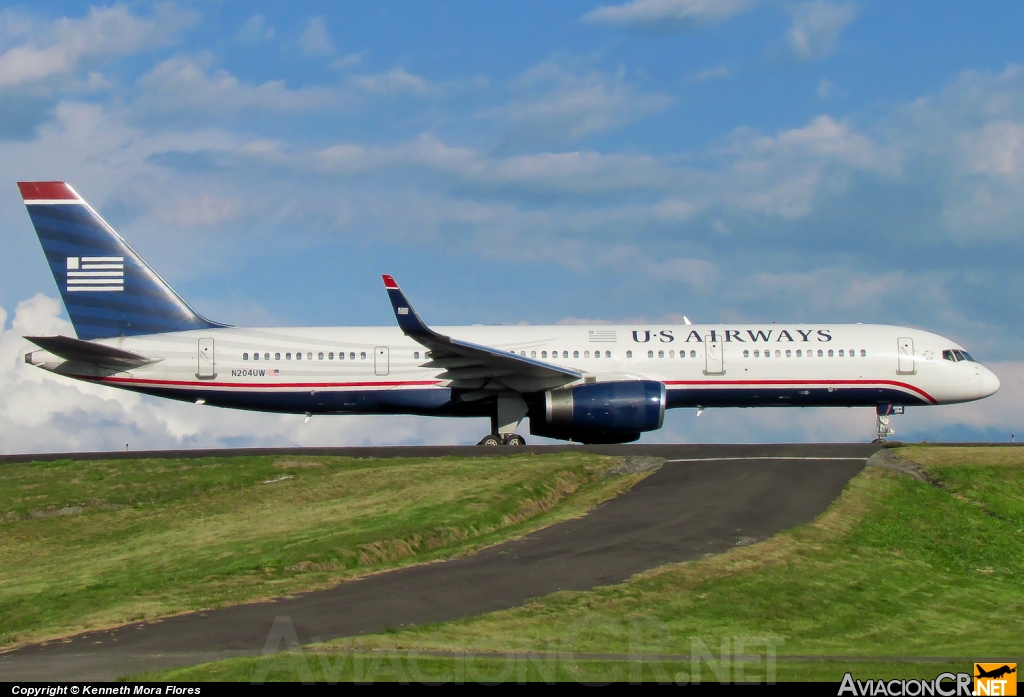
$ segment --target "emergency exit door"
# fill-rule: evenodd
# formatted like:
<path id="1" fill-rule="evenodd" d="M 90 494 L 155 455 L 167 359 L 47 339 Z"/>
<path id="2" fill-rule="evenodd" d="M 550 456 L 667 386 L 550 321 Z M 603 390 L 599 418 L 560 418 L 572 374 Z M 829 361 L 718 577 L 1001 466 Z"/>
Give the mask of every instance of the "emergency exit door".
<path id="1" fill-rule="evenodd" d="M 375 347 L 374 361 L 375 375 L 380 376 L 387 376 L 389 373 L 389 347 Z"/>
<path id="2" fill-rule="evenodd" d="M 215 367 L 214 338 L 200 338 L 198 341 L 198 349 L 197 370 L 196 377 L 200 379 L 211 379 L 216 377 Z"/>
<path id="3" fill-rule="evenodd" d="M 913 374 L 915 370 L 914 345 L 912 338 L 903 337 L 898 339 L 898 374 Z"/>
<path id="4" fill-rule="evenodd" d="M 705 338 L 704 344 L 706 365 L 704 373 L 707 375 L 719 375 L 724 374 L 723 348 L 721 342 L 712 334 L 708 334 Z"/>

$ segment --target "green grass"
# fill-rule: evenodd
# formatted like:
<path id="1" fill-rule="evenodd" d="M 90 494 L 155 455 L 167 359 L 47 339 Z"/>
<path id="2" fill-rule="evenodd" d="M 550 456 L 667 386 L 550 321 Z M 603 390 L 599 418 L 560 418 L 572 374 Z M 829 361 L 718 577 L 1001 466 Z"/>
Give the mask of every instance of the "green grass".
<path id="1" fill-rule="evenodd" d="M 620 460 L 573 453 L 463 459 L 356 459 L 321 457 L 283 457 L 128 460 L 10 464 L 0 466 L 0 646 L 56 637 L 89 629 L 273 597 L 335 585 L 338 581 L 395 566 L 462 554 L 578 514 L 631 486 L 643 475 L 601 476 Z"/>
<path id="2" fill-rule="evenodd" d="M 888 661 L 776 660 L 770 668 L 765 657 L 752 657 L 740 667 L 737 661 L 722 662 L 718 655 L 709 660 L 648 659 L 644 660 L 603 659 L 569 656 L 524 655 L 490 656 L 486 655 L 460 656 L 415 655 L 390 651 L 343 653 L 307 651 L 279 655 L 272 660 L 253 658 L 236 659 L 190 668 L 134 677 L 133 680 L 267 682 L 281 681 L 328 682 L 427 682 L 431 683 L 494 682 L 652 682 L 688 684 L 712 682 L 840 682 L 847 671 L 856 680 L 933 679 L 943 672 L 970 673 L 973 665 L 966 661 Z"/>
<path id="3" fill-rule="evenodd" d="M 1020 638 L 1024 632 L 1024 449 L 907 447 L 899 453 L 923 467 L 934 480 L 931 484 L 882 468 L 868 468 L 850 482 L 839 499 L 819 519 L 758 544 L 694 562 L 664 566 L 623 583 L 586 592 L 557 593 L 512 610 L 379 635 L 339 639 L 317 648 L 328 662 L 369 651 L 398 651 L 523 653 L 689 655 L 703 652 L 720 659 L 744 652 L 765 652 L 765 641 L 773 642 L 779 655 L 812 656 L 905 657 L 868 663 L 833 660 L 778 661 L 778 679 L 839 679 L 848 668 L 857 677 L 933 677 L 944 669 L 969 670 L 967 661 L 951 661 L 946 665 L 912 661 L 913 657 L 1014 657 L 1024 654 Z M 265 659 L 236 659 L 160 674 L 161 679 L 250 679 L 255 669 L 295 676 L 293 654 L 281 654 Z M 439 668 L 447 660 L 454 671 L 458 659 L 437 658 Z M 619 661 L 626 676 L 629 664 Z"/>

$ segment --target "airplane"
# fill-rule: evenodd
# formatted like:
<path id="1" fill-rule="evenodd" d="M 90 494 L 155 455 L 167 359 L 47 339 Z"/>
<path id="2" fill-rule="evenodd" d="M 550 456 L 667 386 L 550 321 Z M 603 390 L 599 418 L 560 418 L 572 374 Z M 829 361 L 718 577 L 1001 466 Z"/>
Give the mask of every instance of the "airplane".
<path id="1" fill-rule="evenodd" d="M 193 309 L 120 237 L 72 187 L 63 182 L 17 183 L 77 336 L 25 336 L 40 348 L 25 355 L 26 364 L 79 380 L 200 405 L 302 415 L 405 414 L 444 417 L 489 417 L 491 428 L 479 445 L 524 445 L 526 439 L 515 431 L 526 417 L 533 435 L 588 444 L 631 442 L 662 427 L 666 409 L 726 407 L 875 407 L 877 441 L 894 434 L 888 418 L 910 406 L 954 404 L 984 398 L 998 391 L 999 379 L 955 342 L 933 333 L 906 327 L 863 324 L 692 324 L 635 323 L 626 325 L 490 326 L 430 327 L 423 321 L 392 276 L 382 275 L 398 326 L 240 328 L 208 320 Z"/>
<path id="2" fill-rule="evenodd" d="M 981 668 L 979 664 L 975 664 L 978 674 L 973 677 L 980 678 L 988 678 L 999 679 L 1006 675 L 1011 674 L 1016 672 L 1016 667 L 1011 668 L 1009 665 L 1003 665 L 990 671 L 987 671 Z"/>

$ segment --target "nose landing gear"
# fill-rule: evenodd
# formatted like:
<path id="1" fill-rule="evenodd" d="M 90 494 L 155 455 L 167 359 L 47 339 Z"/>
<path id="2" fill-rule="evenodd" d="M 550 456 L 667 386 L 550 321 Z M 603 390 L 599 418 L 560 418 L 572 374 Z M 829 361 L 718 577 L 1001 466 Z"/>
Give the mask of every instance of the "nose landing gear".
<path id="1" fill-rule="evenodd" d="M 872 443 L 884 443 L 885 439 L 895 434 L 895 431 L 889 426 L 890 420 L 890 415 L 904 414 L 904 408 L 902 405 L 882 404 L 876 406 L 876 437 Z"/>

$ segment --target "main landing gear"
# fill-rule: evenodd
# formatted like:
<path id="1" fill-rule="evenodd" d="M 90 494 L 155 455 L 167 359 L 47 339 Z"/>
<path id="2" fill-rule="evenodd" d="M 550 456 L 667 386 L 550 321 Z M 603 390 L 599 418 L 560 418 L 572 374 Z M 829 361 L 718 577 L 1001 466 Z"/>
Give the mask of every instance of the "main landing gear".
<path id="1" fill-rule="evenodd" d="M 498 446 L 502 445 L 517 446 L 522 446 L 526 444 L 525 438 L 519 434 L 513 433 L 504 435 L 498 434 L 489 435 L 483 438 L 478 444 L 484 446 Z"/>
<path id="2" fill-rule="evenodd" d="M 491 434 L 483 438 L 478 444 L 484 446 L 497 446 L 501 445 L 514 446 L 522 446 L 526 444 L 525 438 L 515 432 L 528 410 L 527 406 L 520 393 L 501 393 L 497 398 L 495 411 L 491 416 Z"/>

